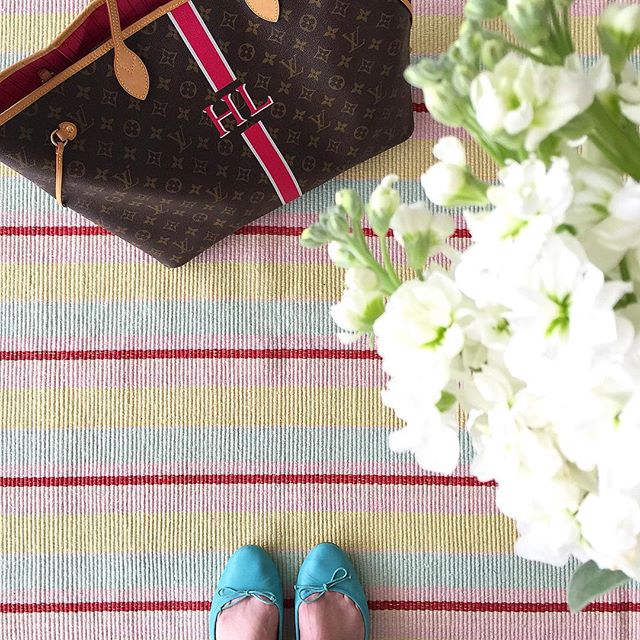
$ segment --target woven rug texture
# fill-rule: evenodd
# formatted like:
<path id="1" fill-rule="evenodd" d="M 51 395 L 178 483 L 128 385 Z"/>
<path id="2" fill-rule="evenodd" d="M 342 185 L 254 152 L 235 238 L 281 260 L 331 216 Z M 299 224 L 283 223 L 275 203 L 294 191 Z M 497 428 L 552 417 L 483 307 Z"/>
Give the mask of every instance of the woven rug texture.
<path id="1" fill-rule="evenodd" d="M 4 168 L 0 172 L 0 640 L 206 640 L 208 603 L 227 556 L 242 543 L 264 545 L 279 563 L 289 601 L 287 637 L 291 637 L 292 586 L 297 568 L 310 547 L 326 539 L 342 545 L 352 556 L 366 586 L 372 612 L 372 640 L 630 640 L 640 638 L 640 590 L 634 586 L 619 590 L 580 616 L 566 612 L 564 589 L 573 566 L 558 569 L 518 559 L 513 553 L 515 527 L 496 511 L 494 490 L 468 476 L 469 447 L 465 443 L 463 463 L 451 479 L 422 474 L 410 457 L 389 453 L 386 434 L 399 425 L 378 399 L 384 377 L 367 344 L 346 349 L 337 342 L 328 309 L 341 296 L 342 276 L 324 254 L 300 249 L 297 236 L 331 201 L 336 188 L 348 186 L 367 194 L 386 173 L 398 173 L 406 199 L 421 199 L 417 178 L 431 162 L 430 149 L 444 129 L 432 121 L 415 91 L 416 132 L 411 140 L 242 231 L 180 270 L 168 270 L 82 219 Z M 0 61 L 3 68 L 50 42 L 84 6 L 84 0 L 0 0 Z M 455 37 L 462 13 L 462 0 L 416 0 L 412 48 L 415 58 L 442 52 Z M 585 57 L 597 52 L 594 16 L 606 2 L 577 2 L 576 38 Z M 475 150 L 471 152 L 473 169 L 490 179 L 493 170 Z"/>

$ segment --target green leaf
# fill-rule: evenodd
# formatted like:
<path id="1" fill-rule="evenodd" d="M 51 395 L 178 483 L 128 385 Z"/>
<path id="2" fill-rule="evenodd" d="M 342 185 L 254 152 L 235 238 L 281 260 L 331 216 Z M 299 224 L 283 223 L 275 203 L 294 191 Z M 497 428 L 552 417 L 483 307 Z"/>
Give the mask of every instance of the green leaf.
<path id="1" fill-rule="evenodd" d="M 569 607 L 572 612 L 578 612 L 600 595 L 605 593 L 630 581 L 629 577 L 621 571 L 613 571 L 599 568 L 597 564 L 593 561 L 588 561 L 577 569 L 571 579 L 568 589 L 568 601 Z"/>
<path id="2" fill-rule="evenodd" d="M 446 391 L 443 391 L 439 400 L 435 407 L 442 413 L 444 413 L 447 411 L 453 406 L 457 399 L 454 395 Z"/>

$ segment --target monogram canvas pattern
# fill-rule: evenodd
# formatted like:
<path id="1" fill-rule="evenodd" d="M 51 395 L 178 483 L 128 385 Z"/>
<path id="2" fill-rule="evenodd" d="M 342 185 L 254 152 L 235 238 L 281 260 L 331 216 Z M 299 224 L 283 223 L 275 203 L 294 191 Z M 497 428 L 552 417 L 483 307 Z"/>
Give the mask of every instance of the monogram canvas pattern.
<path id="1" fill-rule="evenodd" d="M 64 194 L 67 206 L 134 244 L 168 266 L 180 266 L 221 239 L 277 207 L 409 137 L 413 127 L 410 90 L 400 76 L 409 61 L 410 14 L 399 0 L 380 0 L 374 3 L 357 0 L 283 0 L 280 20 L 274 24 L 260 20 L 241 1 L 221 0 L 214 2 L 186 4 L 127 39 L 128 46 L 140 55 L 150 72 L 151 84 L 148 98 L 144 102 L 125 94 L 113 74 L 113 54 L 109 53 L 64 82 L 0 128 L 0 153 L 6 163 L 53 195 L 55 188 L 54 155 L 49 136 L 63 120 L 75 123 L 79 136 L 65 149 Z"/>

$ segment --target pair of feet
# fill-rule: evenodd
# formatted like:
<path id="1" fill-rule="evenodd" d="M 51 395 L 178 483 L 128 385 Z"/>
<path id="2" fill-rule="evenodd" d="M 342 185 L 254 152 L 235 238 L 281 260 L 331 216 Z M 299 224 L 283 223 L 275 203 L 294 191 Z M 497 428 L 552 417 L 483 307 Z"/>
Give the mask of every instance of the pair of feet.
<path id="1" fill-rule="evenodd" d="M 300 568 L 296 585 L 294 603 L 297 640 L 366 640 L 368 636 L 368 612 L 365 595 L 350 560 L 337 546 L 324 542 L 310 552 Z M 212 605 L 210 622 L 211 640 L 282 640 L 283 602 L 282 587 L 277 569 L 270 557 L 259 547 L 247 546 L 241 548 L 231 557 L 221 578 Z"/>

